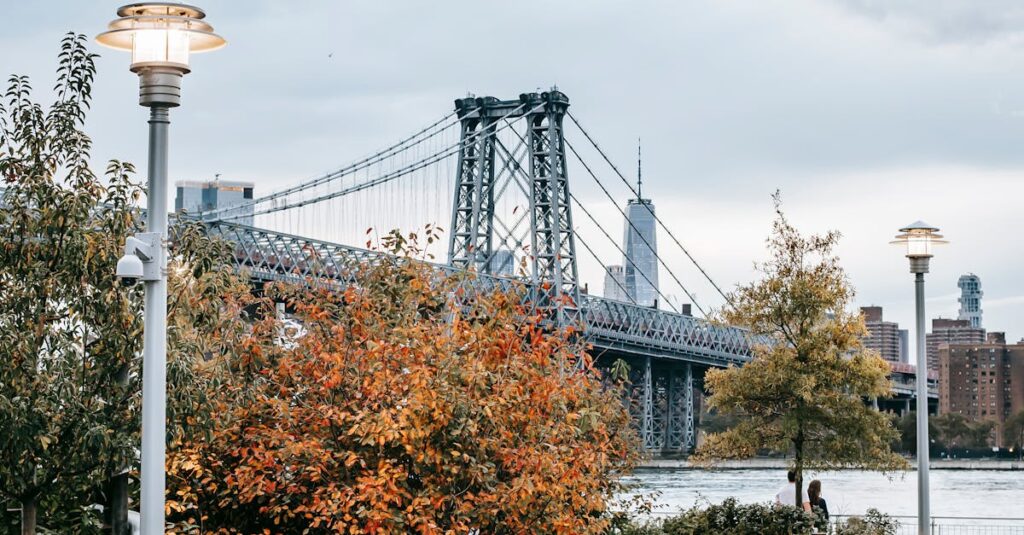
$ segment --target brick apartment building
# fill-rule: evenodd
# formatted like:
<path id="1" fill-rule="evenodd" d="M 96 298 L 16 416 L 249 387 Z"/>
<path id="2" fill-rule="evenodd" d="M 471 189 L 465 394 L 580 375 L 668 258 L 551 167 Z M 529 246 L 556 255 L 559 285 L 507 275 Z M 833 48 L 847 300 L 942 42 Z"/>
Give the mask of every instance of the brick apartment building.
<path id="1" fill-rule="evenodd" d="M 935 318 L 932 322 L 931 332 L 926 335 L 926 352 L 929 371 L 939 372 L 939 349 L 944 344 L 953 344 L 968 345 L 986 343 L 986 331 L 982 328 L 972 326 L 970 319 L 957 319 Z"/>
<path id="2" fill-rule="evenodd" d="M 938 350 L 939 372 L 939 413 L 955 412 L 962 414 L 972 421 L 989 420 L 996 422 L 995 445 L 1003 446 L 1003 425 L 1007 418 L 1024 409 L 1024 340 L 1015 344 L 1006 344 L 1003 333 L 992 332 L 983 343 L 963 344 L 942 344 Z"/>

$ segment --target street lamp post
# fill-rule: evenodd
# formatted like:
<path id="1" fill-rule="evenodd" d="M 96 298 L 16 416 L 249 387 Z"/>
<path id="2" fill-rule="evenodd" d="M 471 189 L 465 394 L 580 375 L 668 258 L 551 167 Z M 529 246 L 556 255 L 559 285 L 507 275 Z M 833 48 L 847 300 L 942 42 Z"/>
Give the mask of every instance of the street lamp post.
<path id="1" fill-rule="evenodd" d="M 116 11 L 119 18 L 109 24 L 108 31 L 96 36 L 99 43 L 116 49 L 131 50 L 132 56 L 131 71 L 138 74 L 140 82 L 140 105 L 150 108 L 148 157 L 147 232 L 127 239 L 124 256 L 118 264 L 118 276 L 125 279 L 145 281 L 144 337 L 142 402 L 141 487 L 141 528 L 144 535 L 164 534 L 165 453 L 166 431 L 166 319 L 167 288 L 166 273 L 167 251 L 167 166 L 169 109 L 180 105 L 181 77 L 189 72 L 189 53 L 218 49 L 226 43 L 204 19 L 206 14 L 199 8 L 175 3 L 139 3 L 123 6 Z"/>
<path id="2" fill-rule="evenodd" d="M 929 535 L 929 452 L 928 413 L 928 369 L 925 348 L 924 276 L 929 270 L 929 263 L 934 245 L 948 243 L 937 233 L 939 229 L 918 221 L 901 229 L 895 240 L 891 243 L 906 247 L 906 256 L 910 261 L 910 271 L 915 274 L 916 324 L 916 363 L 917 433 L 918 488 L 918 535 Z"/>

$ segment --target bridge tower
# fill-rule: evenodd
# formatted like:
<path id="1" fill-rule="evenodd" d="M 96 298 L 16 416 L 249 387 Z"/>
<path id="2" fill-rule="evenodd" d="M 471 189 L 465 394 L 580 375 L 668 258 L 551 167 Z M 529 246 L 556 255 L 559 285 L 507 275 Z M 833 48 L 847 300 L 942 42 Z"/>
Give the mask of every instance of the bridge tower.
<path id="1" fill-rule="evenodd" d="M 461 131 L 449 241 L 449 265 L 486 274 L 496 274 L 503 263 L 493 261 L 504 252 L 501 247 L 520 222 L 529 221 L 528 237 L 514 240 L 525 249 L 533 304 L 547 311 L 551 320 L 560 326 L 586 324 L 585 310 L 581 301 L 563 125 L 569 106 L 568 96 L 556 90 L 540 93 L 523 93 L 515 100 L 502 100 L 492 97 L 469 97 L 455 100 L 455 111 L 461 124 Z M 610 358 L 627 358 L 632 369 L 627 403 L 645 447 L 649 452 L 675 455 L 687 453 L 695 446 L 694 379 L 691 363 L 660 358 L 647 352 L 620 352 L 618 347 L 602 354 L 605 367 Z M 521 191 L 528 200 L 528 210 L 513 216 L 514 221 L 503 221 L 498 202 L 510 191 Z M 610 324 L 615 327 L 648 325 L 629 314 L 658 312 L 647 307 L 620 303 L 608 305 L 630 311 Z M 518 187 L 508 188 L 513 179 Z"/>
<path id="2" fill-rule="evenodd" d="M 569 97 L 556 90 L 546 92 L 521 94 L 518 100 L 500 100 L 494 97 L 464 98 L 455 101 L 455 109 L 461 124 L 461 139 L 457 170 L 449 244 L 449 263 L 455 267 L 490 273 L 493 265 L 495 234 L 495 206 L 501 191 L 497 189 L 497 171 L 520 175 L 528 185 L 530 220 L 530 280 L 540 289 L 535 299 L 536 306 L 557 310 L 557 321 L 561 325 L 577 321 L 580 299 L 576 256 L 563 133 L 563 119 L 569 107 Z M 516 121 L 525 121 L 524 135 L 513 128 L 519 144 L 511 150 L 501 145 L 496 132 Z"/>

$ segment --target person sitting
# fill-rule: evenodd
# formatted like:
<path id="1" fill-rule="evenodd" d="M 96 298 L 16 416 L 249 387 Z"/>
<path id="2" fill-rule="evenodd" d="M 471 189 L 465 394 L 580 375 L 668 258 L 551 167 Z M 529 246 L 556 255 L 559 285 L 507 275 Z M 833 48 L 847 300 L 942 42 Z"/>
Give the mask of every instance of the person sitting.
<path id="1" fill-rule="evenodd" d="M 821 482 L 818 480 L 812 480 L 809 484 L 807 490 L 808 499 L 802 503 L 805 511 L 811 512 L 815 512 L 827 522 L 829 518 L 828 508 L 825 499 L 821 497 Z"/>

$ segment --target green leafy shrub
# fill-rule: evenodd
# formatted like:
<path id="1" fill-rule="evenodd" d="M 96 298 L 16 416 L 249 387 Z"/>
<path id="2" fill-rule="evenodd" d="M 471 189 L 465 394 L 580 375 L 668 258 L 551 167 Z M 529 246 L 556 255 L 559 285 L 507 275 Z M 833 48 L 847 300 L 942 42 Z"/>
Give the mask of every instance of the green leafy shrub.
<path id="1" fill-rule="evenodd" d="M 611 533 L 618 535 L 808 535 L 814 532 L 815 516 L 793 506 L 774 504 L 739 504 L 735 498 L 728 498 L 723 503 L 702 507 L 694 507 L 677 516 L 661 520 L 620 524 Z"/>
<path id="2" fill-rule="evenodd" d="M 899 526 L 898 522 L 890 517 L 872 508 L 862 517 L 852 517 L 845 521 L 837 524 L 835 534 L 838 535 L 895 535 Z"/>

